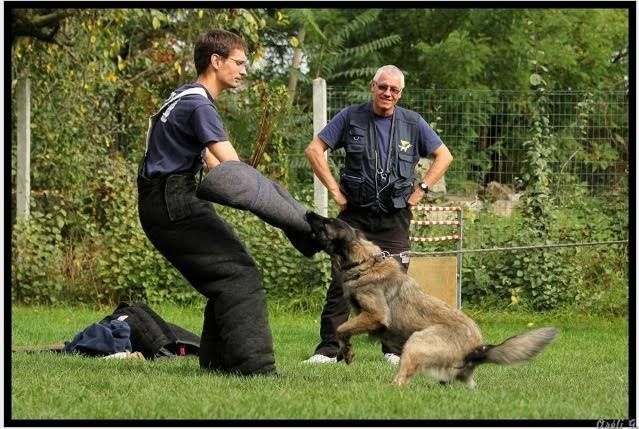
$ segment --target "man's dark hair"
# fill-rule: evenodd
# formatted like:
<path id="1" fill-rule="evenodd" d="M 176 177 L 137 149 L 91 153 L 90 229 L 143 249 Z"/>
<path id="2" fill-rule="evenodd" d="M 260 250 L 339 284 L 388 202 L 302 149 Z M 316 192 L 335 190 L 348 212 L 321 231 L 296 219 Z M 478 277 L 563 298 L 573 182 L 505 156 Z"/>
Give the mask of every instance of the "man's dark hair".
<path id="1" fill-rule="evenodd" d="M 247 43 L 238 35 L 231 32 L 219 29 L 214 29 L 199 35 L 195 43 L 194 50 L 194 59 L 196 70 L 198 76 L 204 73 L 209 65 L 211 56 L 217 54 L 226 58 L 232 50 L 237 49 L 247 50 Z"/>

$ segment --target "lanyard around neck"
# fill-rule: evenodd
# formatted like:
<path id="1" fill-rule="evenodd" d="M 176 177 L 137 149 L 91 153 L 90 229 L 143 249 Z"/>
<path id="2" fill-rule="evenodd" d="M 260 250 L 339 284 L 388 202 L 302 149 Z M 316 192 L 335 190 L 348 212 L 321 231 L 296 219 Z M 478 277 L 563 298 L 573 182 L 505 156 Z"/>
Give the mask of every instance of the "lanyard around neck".
<path id="1" fill-rule="evenodd" d="M 395 121 L 395 115 L 393 111 L 391 120 L 391 124 L 388 143 L 387 153 L 386 164 L 382 170 L 379 166 L 380 156 L 380 142 L 377 138 L 377 127 L 375 123 L 375 116 L 371 109 L 371 116 L 373 123 L 373 136 L 375 147 L 375 165 L 376 175 L 380 175 L 385 182 L 390 172 L 391 161 L 392 147 L 392 141 L 394 133 Z"/>

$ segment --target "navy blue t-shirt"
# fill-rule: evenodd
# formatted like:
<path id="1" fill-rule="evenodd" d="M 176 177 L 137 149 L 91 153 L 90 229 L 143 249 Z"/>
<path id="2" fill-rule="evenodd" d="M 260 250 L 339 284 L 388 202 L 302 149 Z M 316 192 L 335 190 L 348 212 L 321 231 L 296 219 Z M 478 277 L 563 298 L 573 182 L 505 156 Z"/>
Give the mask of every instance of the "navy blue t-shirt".
<path id="1" fill-rule="evenodd" d="M 348 115 L 348 106 L 333 117 L 327 125 L 322 129 L 318 135 L 322 141 L 328 145 L 331 150 L 339 149 L 343 145 L 341 140 L 344 130 L 348 125 L 347 121 Z M 426 121 L 420 115 L 419 126 L 419 139 L 417 143 L 418 152 L 421 157 L 426 157 L 437 149 L 443 142 Z M 375 132 L 380 149 L 380 157 L 381 165 L 385 165 L 387 157 L 390 137 L 390 131 L 392 120 L 392 116 L 384 117 L 374 115 L 374 120 L 376 129 Z"/>
<path id="2" fill-rule="evenodd" d="M 146 162 L 146 176 L 152 178 L 174 173 L 185 172 L 196 172 L 202 164 L 201 154 L 208 143 L 214 142 L 227 141 L 228 137 L 224 129 L 222 120 L 216 109 L 213 99 L 207 91 L 207 97 L 198 94 L 186 95 L 168 106 L 154 126 L 149 141 Z M 171 96 L 178 94 L 187 89 L 197 87 L 205 88 L 198 83 L 190 83 L 178 88 Z"/>

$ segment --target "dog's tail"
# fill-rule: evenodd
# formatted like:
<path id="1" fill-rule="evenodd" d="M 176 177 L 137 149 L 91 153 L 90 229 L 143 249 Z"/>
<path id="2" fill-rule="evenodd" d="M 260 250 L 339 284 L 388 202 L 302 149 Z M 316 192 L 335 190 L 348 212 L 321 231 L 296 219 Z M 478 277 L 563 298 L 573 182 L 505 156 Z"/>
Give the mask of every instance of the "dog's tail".
<path id="1" fill-rule="evenodd" d="M 513 365 L 526 362 L 532 359 L 546 347 L 557 335 L 559 330 L 555 328 L 541 328 L 526 333 L 514 336 L 497 345 L 480 345 L 465 357 L 465 365 L 478 365 L 484 363 L 493 363 L 501 365 Z"/>

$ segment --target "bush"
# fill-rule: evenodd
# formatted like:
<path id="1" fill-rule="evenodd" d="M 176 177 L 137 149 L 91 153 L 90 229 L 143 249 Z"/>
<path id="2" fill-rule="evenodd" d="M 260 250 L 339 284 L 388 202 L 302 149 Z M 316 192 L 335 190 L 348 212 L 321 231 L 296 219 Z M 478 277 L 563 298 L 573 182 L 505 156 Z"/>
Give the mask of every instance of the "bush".
<path id="1" fill-rule="evenodd" d="M 567 307 L 594 314 L 621 315 L 628 313 L 628 260 L 627 247 L 622 245 L 594 246 L 509 250 L 465 254 L 462 269 L 462 301 L 466 304 L 488 308 L 519 308 L 529 310 L 543 310 Z M 553 221 L 547 243 L 579 243 L 621 240 L 627 238 L 627 219 L 618 217 L 625 201 L 609 197 L 605 198 L 582 197 L 552 212 Z M 483 211 L 466 220 L 464 227 L 464 247 L 476 249 L 504 248 L 542 244 L 535 241 L 527 235 L 520 211 L 515 210 L 510 218 L 500 218 Z"/>
<path id="2" fill-rule="evenodd" d="M 110 306 L 122 300 L 141 301 L 157 304 L 168 301 L 184 304 L 200 302 L 202 297 L 162 255 L 151 244 L 140 226 L 137 209 L 137 192 L 133 176 L 122 162 L 114 161 L 104 167 L 109 173 L 98 171 L 95 180 L 87 182 L 88 194 L 94 195 L 92 210 L 71 210 L 62 208 L 78 204 L 72 199 L 62 199 L 54 205 L 42 204 L 47 214 L 35 209 L 28 221 L 19 222 L 14 226 L 12 240 L 12 298 L 14 302 L 33 304 L 49 304 L 68 301 Z M 320 302 L 330 281 L 330 263 L 325 253 L 306 259 L 292 246 L 280 230 L 267 224 L 249 212 L 216 206 L 219 213 L 233 226 L 253 256 L 263 276 L 265 289 L 269 299 L 281 302 L 291 309 L 308 309 Z M 296 197 L 311 208 L 312 195 L 307 192 Z"/>
<path id="3" fill-rule="evenodd" d="M 137 207 L 137 188 L 122 164 L 112 169 L 110 177 L 105 177 L 100 186 L 103 191 L 100 203 L 106 220 L 100 237 L 100 251 L 101 257 L 97 258 L 96 265 L 98 297 L 99 301 L 140 300 L 150 303 L 161 303 L 168 299 L 179 304 L 186 304 L 195 300 L 199 295 L 180 274 L 150 243 L 139 222 Z"/>
<path id="4" fill-rule="evenodd" d="M 89 192 L 103 196 L 93 202 L 95 210 L 71 210 L 75 202 L 61 199 L 49 204 L 39 203 L 28 221 L 17 222 L 12 229 L 12 301 L 21 303 L 42 304 L 81 302 L 110 307 L 120 300 L 142 300 L 155 304 L 171 301 L 183 304 L 200 303 L 202 298 L 150 243 L 140 227 L 137 214 L 135 186 L 125 168 L 115 163 L 108 167 L 112 175 L 100 181 L 89 182 Z M 462 300 L 465 305 L 487 308 L 542 310 L 553 308 L 571 308 L 593 314 L 620 315 L 628 312 L 628 255 L 626 246 L 615 245 L 608 247 L 596 246 L 514 251 L 510 250 L 464 254 Z M 249 212 L 216 206 L 218 211 L 235 229 L 253 256 L 262 274 L 269 303 L 279 305 L 287 309 L 319 311 L 330 279 L 330 260 L 324 253 L 306 259 L 292 246 L 281 231 L 265 223 Z M 627 218 L 618 217 L 624 201 L 610 196 L 604 199 L 584 196 L 555 211 L 549 242 L 557 243 L 623 240 L 627 233 Z M 465 212 L 464 247 L 468 249 L 509 247 L 536 244 L 512 237 L 522 229 L 521 213 L 515 210 L 509 218 L 497 217 L 486 211 L 473 214 Z M 308 191 L 293 195 L 308 207 L 312 207 L 312 193 Z"/>
<path id="5" fill-rule="evenodd" d="M 44 214 L 36 210 L 28 220 L 19 220 L 14 226 L 12 232 L 12 257 L 11 261 L 12 295 L 12 300 L 30 304 L 42 304 L 56 302 L 65 279 L 61 270 L 63 253 L 59 245 L 61 241 L 59 217 L 61 212 Z"/>
<path id="6" fill-rule="evenodd" d="M 149 242 L 139 224 L 136 199 L 135 172 L 131 164 L 115 156 L 100 163 L 81 187 L 40 196 L 33 201 L 31 219 L 13 224 L 11 247 L 12 300 L 19 303 L 44 304 L 71 302 L 111 306 L 120 300 L 141 300 L 154 304 L 170 301 L 182 304 L 201 303 L 202 297 Z M 625 246 L 595 246 L 464 254 L 462 296 L 465 305 L 495 308 L 521 308 L 540 310 L 568 307 L 597 314 L 625 314 L 628 306 L 628 254 Z M 248 212 L 217 206 L 217 210 L 235 229 L 253 256 L 263 276 L 265 289 L 270 303 L 277 303 L 289 309 L 317 309 L 321 304 L 331 277 L 329 258 L 323 253 L 310 258 L 301 257 L 279 229 L 266 224 Z M 544 243 L 600 242 L 627 239 L 628 223 L 627 203 L 624 193 L 594 197 L 584 187 L 570 189 L 571 195 L 557 195 L 561 205 L 548 208 L 548 230 Z M 512 216 L 503 219 L 486 211 L 464 213 L 464 248 L 471 249 L 522 246 L 541 243 L 520 210 L 514 210 Z M 309 208 L 313 206 L 312 190 L 306 188 L 292 194 Z"/>

